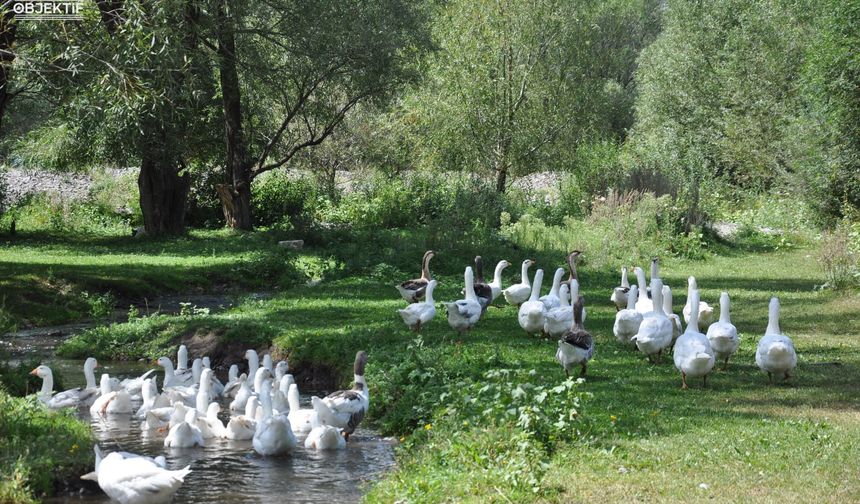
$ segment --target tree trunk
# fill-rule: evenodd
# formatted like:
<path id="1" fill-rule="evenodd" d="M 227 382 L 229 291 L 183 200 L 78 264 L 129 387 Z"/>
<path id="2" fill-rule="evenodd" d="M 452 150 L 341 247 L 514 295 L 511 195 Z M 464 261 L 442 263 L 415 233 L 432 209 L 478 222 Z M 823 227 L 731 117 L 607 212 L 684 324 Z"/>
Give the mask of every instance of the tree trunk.
<path id="1" fill-rule="evenodd" d="M 223 2 L 218 9 L 218 41 L 219 73 L 225 119 L 226 165 L 227 177 L 231 183 L 218 186 L 218 193 L 221 200 L 227 227 L 249 231 L 253 226 L 251 207 L 251 170 L 252 162 L 249 158 L 242 127 L 241 91 L 238 77 L 233 23 L 226 6 Z"/>
<path id="2" fill-rule="evenodd" d="M 160 150 L 146 148 L 143 153 L 138 181 L 141 208 L 144 220 L 145 231 L 149 235 L 178 235 L 184 233 L 185 228 L 184 223 L 187 196 L 190 188 L 190 179 L 188 174 L 179 175 L 180 167 Z"/>
<path id="3" fill-rule="evenodd" d="M 13 50 L 17 28 L 17 23 L 14 17 L 14 12 L 11 7 L 5 10 L 0 17 L 0 127 L 2 123 L 8 103 L 13 96 L 9 91 L 9 73 L 16 56 Z"/>
<path id="4" fill-rule="evenodd" d="M 507 169 L 507 165 L 503 162 L 497 165 L 496 170 L 497 174 L 496 187 L 496 191 L 499 193 L 504 193 L 506 189 Z"/>

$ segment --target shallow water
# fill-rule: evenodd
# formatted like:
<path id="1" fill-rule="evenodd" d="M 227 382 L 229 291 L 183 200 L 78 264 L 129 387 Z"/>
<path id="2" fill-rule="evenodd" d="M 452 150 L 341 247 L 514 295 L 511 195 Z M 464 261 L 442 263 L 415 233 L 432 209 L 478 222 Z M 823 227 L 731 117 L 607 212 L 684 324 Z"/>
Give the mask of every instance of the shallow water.
<path id="1" fill-rule="evenodd" d="M 255 453 L 250 441 L 208 440 L 205 448 L 165 448 L 162 443 L 166 432 L 142 436 L 140 428 L 140 420 L 118 415 L 111 418 L 93 418 L 86 409 L 80 413 L 81 417 L 91 421 L 95 437 L 104 452 L 119 450 L 154 456 L 165 455 L 169 469 L 178 469 L 190 464 L 192 470 L 173 501 L 178 503 L 247 502 L 281 502 L 300 503 L 323 502 L 359 502 L 366 484 L 394 465 L 393 440 L 381 438 L 375 431 L 359 428 L 350 439 L 345 450 L 322 452 L 303 449 L 303 437 L 299 437 L 299 446 L 291 456 L 265 459 Z M 84 385 L 82 361 L 54 358 L 49 356 L 60 336 L 26 336 L 27 345 L 16 345 L 12 356 L 40 355 L 69 388 Z M 154 366 L 137 362 L 100 362 L 96 378 L 104 371 L 121 379 L 138 376 Z M 44 501 L 53 503 L 76 502 L 94 503 L 110 502 L 104 494 L 59 496 Z M 309 396 L 302 395 L 302 407 L 309 407 Z M 228 408 L 222 403 L 222 420 L 226 421 Z M 163 373 L 158 370 L 158 384 L 163 383 Z"/>

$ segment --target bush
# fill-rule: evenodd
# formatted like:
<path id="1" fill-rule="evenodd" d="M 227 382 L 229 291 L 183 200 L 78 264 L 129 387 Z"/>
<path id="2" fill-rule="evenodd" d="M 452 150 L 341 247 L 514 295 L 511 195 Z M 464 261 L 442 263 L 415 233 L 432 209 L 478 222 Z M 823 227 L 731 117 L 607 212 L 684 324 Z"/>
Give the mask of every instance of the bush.
<path id="1" fill-rule="evenodd" d="M 191 180 L 187 202 L 186 224 L 192 227 L 213 229 L 224 226 L 224 217 L 222 207 L 217 193 L 216 186 L 224 181 L 224 171 L 204 164 L 194 163 L 188 169 Z"/>
<path id="2" fill-rule="evenodd" d="M 819 260 L 824 270 L 826 282 L 823 286 L 835 289 L 842 289 L 860 285 L 860 221 L 851 222 L 843 221 L 831 231 L 825 231 L 822 236 L 822 246 L 819 254 Z"/>
<path id="3" fill-rule="evenodd" d="M 101 168 L 97 168 L 91 171 L 91 175 L 93 182 L 90 192 L 90 201 L 105 210 L 127 217 L 130 226 L 135 227 L 142 225 L 142 217 L 137 179 L 137 170 L 112 170 Z"/>
<path id="4" fill-rule="evenodd" d="M 45 194 L 37 194 L 19 202 L 4 214 L 0 227 L 8 227 L 13 218 L 16 222 L 17 230 L 22 231 L 72 232 L 80 234 L 101 235 L 128 235 L 132 228 L 132 216 L 119 214 L 114 210 L 91 201 L 66 200 L 57 195 Z"/>
<path id="5" fill-rule="evenodd" d="M 287 230 L 293 228 L 307 228 L 313 220 L 313 214 L 317 197 L 316 186 L 312 180 L 305 178 L 297 178 L 283 171 L 270 171 L 254 180 L 252 191 L 252 212 L 256 226 L 274 227 Z"/>

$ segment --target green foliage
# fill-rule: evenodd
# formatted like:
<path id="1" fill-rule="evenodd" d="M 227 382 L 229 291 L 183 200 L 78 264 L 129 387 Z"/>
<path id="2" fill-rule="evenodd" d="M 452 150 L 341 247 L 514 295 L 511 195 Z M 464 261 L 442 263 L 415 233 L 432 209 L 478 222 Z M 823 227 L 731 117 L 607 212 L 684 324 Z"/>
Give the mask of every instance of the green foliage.
<path id="1" fill-rule="evenodd" d="M 101 208 L 106 212 L 112 212 L 121 217 L 125 218 L 131 227 L 136 227 L 142 224 L 142 218 L 140 206 L 140 199 L 137 179 L 138 175 L 137 170 L 131 170 L 119 172 L 101 168 L 95 168 L 89 171 L 93 181 L 89 194 L 88 201 Z"/>
<path id="2" fill-rule="evenodd" d="M 0 471 L 0 502 L 7 504 L 35 504 L 38 502 L 29 491 L 28 482 L 30 475 L 30 470 L 24 461 L 19 459 L 11 467 L 7 467 Z"/>
<path id="3" fill-rule="evenodd" d="M 846 220 L 841 222 L 832 230 L 824 232 L 822 236 L 822 246 L 819 255 L 819 260 L 824 271 L 826 283 L 823 285 L 836 290 L 860 286 L 860 221 L 853 222 Z"/>
<path id="4" fill-rule="evenodd" d="M 289 230 L 294 228 L 303 229 L 309 226 L 312 221 L 317 198 L 316 185 L 310 180 L 306 178 L 297 178 L 281 171 L 267 173 L 254 179 L 252 194 L 252 210 L 255 221 L 255 226 L 274 227 L 280 229 Z"/>
<path id="5" fill-rule="evenodd" d="M 17 231 L 23 232 L 72 233 L 90 235 L 130 235 L 132 219 L 130 215 L 117 213 L 115 208 L 107 207 L 97 201 L 69 201 L 57 195 L 37 194 L 19 202 L 4 215 L 0 221 L 0 228 L 8 228 L 12 219 L 16 221 Z"/>
<path id="6" fill-rule="evenodd" d="M 26 495 L 50 495 L 59 484 L 75 480 L 82 474 L 91 471 L 93 466 L 92 437 L 89 425 L 76 418 L 72 411 L 49 411 L 32 395 L 25 398 L 14 398 L 0 388 L 0 476 L 3 482 L 0 486 L 0 494 L 12 495 L 16 499 L 22 498 L 27 502 Z"/>
<path id="7" fill-rule="evenodd" d="M 12 365 L 7 359 L 0 360 L 0 383 L 5 391 L 14 396 L 20 397 L 38 392 L 41 388 L 42 383 L 42 379 L 28 373 L 32 370 L 39 366 L 42 362 L 37 358 L 26 358 Z M 57 391 L 65 390 L 64 384 L 59 374 L 54 376 L 54 390 Z"/>
<path id="8" fill-rule="evenodd" d="M 188 198 L 188 207 L 186 213 L 186 218 L 188 225 L 194 227 L 211 229 L 223 227 L 224 217 L 221 203 L 216 190 L 218 184 L 223 183 L 224 175 L 217 170 L 213 170 L 207 163 L 193 163 L 186 169 L 191 179 Z"/>

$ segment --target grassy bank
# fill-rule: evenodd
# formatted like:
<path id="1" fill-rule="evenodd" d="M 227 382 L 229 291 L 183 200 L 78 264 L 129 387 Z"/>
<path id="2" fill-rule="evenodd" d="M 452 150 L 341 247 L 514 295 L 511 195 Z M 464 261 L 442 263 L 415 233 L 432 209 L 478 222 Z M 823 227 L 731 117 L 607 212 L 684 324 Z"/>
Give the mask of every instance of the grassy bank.
<path id="1" fill-rule="evenodd" d="M 608 302 L 609 289 L 617 283 L 616 272 L 585 266 L 580 273 L 589 310 L 587 325 L 597 339 L 598 351 L 584 383 L 566 380 L 554 358 L 555 342 L 529 338 L 518 328 L 514 307 L 492 308 L 476 330 L 459 342 L 440 312 L 418 340 L 401 322 L 395 310 L 402 305 L 392 284 L 415 275 L 416 261 L 425 245 L 441 251 L 432 268 L 441 281 L 436 298 L 442 300 L 458 299 L 463 267 L 477 251 L 491 262 L 503 257 L 514 262 L 533 255 L 546 270 L 563 265 L 561 250 L 521 250 L 514 244 L 467 233 L 456 241 L 456 251 L 444 246 L 449 237 L 394 232 L 374 234 L 371 241 L 334 240 L 317 253 L 334 261 L 321 285 L 292 288 L 266 300 L 248 299 L 227 313 L 148 318 L 89 332 L 70 340 L 60 351 L 81 358 L 93 349 L 105 356 L 151 357 L 174 350 L 179 341 L 206 336 L 226 347 L 258 346 L 289 357 L 293 366 L 322 365 L 337 369 L 343 385 L 349 381 L 352 355 L 360 348 L 369 350 L 368 379 L 372 389 L 371 420 L 385 433 L 403 436 L 399 468 L 372 489 L 367 500 L 433 502 L 452 498 L 469 501 L 577 501 L 591 498 L 684 501 L 703 499 L 778 501 L 840 501 L 860 499 L 855 453 L 860 443 L 860 393 L 859 298 L 854 294 L 817 290 L 822 275 L 811 248 L 754 253 L 727 248 L 701 261 L 665 259 L 663 276 L 674 289 L 677 313 L 685 301 L 686 275 L 696 274 L 704 299 L 715 304 L 721 289 L 732 293 L 733 320 L 743 335 L 740 352 L 726 371 L 715 371 L 706 389 L 679 390 L 680 378 L 669 360 L 650 366 L 640 354 L 616 344 L 611 332 L 615 310 Z M 794 338 L 801 360 L 794 380 L 770 386 L 753 361 L 755 346 L 766 325 L 767 303 L 772 294 L 782 299 L 782 329 Z M 518 278 L 518 267 L 506 271 L 505 284 Z"/>
<path id="2" fill-rule="evenodd" d="M 66 487 L 68 483 L 79 481 L 79 476 L 92 470 L 93 465 L 92 438 L 89 425 L 75 418 L 72 412 L 52 412 L 37 403 L 35 397 L 22 398 L 12 397 L 0 387 L 0 502 L 19 503 L 35 502 L 34 495 L 49 495 Z"/>

